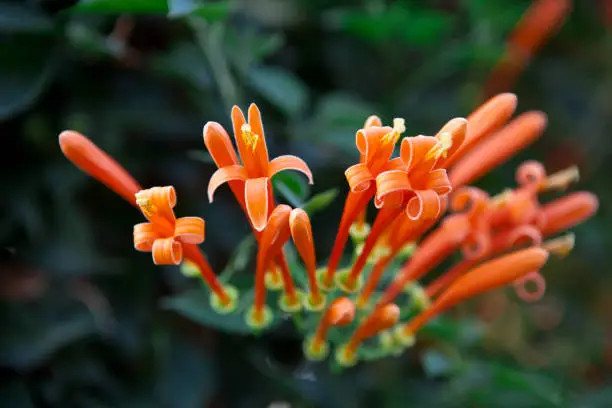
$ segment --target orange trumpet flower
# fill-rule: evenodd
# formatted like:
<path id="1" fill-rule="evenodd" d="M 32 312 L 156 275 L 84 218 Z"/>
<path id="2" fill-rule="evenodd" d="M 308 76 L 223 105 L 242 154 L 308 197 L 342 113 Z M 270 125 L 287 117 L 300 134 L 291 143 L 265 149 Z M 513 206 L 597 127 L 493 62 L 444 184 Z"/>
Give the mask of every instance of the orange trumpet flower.
<path id="1" fill-rule="evenodd" d="M 316 275 L 316 259 L 311 224 L 307 213 L 301 209 L 295 209 L 290 212 L 289 223 L 292 238 L 305 266 L 309 282 L 310 292 L 307 298 L 307 304 L 310 309 L 315 310 L 319 310 L 324 306 L 325 300 L 324 295 L 319 291 Z"/>
<path id="2" fill-rule="evenodd" d="M 136 202 L 144 215 L 150 222 L 146 223 L 136 224 L 133 232 L 135 249 L 141 251 L 152 252 L 153 260 L 156 265 L 177 265 L 181 263 L 183 255 L 183 243 L 192 244 L 199 244 L 203 242 L 205 225 L 204 220 L 198 217 L 185 217 L 176 219 L 173 209 L 176 204 L 176 193 L 173 186 L 155 187 L 136 193 Z"/>
<path id="3" fill-rule="evenodd" d="M 396 333 L 399 338 L 412 338 L 419 329 L 432 318 L 457 304 L 477 295 L 506 285 L 522 277 L 531 272 L 539 270 L 546 262 L 548 258 L 548 251 L 538 247 L 530 247 L 489 261 L 471 270 L 453 283 L 425 310 L 407 324 L 399 328 Z"/>
<path id="4" fill-rule="evenodd" d="M 115 192 L 135 207 L 139 208 L 136 196 L 142 189 L 132 176 L 120 165 L 86 137 L 77 132 L 68 130 L 63 132 L 59 136 L 60 147 L 65 156 L 82 171 L 99 181 Z M 233 310 L 237 294 L 233 288 L 224 286 L 219 282 L 205 257 L 197 245 L 183 241 L 182 250 L 184 257 L 196 265 L 202 278 L 208 285 L 213 293 L 211 301 L 219 312 L 225 313 Z M 189 232 L 191 227 L 188 222 L 186 226 Z M 174 251 L 174 256 L 178 255 Z M 165 260 L 162 255 L 161 260 Z"/>
<path id="5" fill-rule="evenodd" d="M 255 104 L 251 104 L 248 110 L 248 123 L 239 107 L 234 106 L 232 110 L 232 119 L 236 143 L 243 165 L 239 164 L 238 159 L 226 133 L 220 125 L 214 122 L 208 122 L 204 129 L 204 138 L 206 146 L 213 157 L 219 168 L 211 177 L 208 188 L 208 198 L 212 203 L 215 190 L 224 183 L 233 182 L 230 186 L 238 198 L 241 205 L 245 209 L 251 224 L 256 231 L 261 231 L 265 228 L 268 217 L 273 208 L 272 189 L 270 180 L 272 176 L 281 171 L 290 169 L 300 171 L 308 177 L 309 183 L 313 183 L 312 174 L 306 163 L 300 158 L 290 155 L 281 156 L 269 161 L 262 121 L 260 112 Z M 242 188 L 240 193 L 235 189 Z M 242 182 L 239 186 L 236 181 Z"/>

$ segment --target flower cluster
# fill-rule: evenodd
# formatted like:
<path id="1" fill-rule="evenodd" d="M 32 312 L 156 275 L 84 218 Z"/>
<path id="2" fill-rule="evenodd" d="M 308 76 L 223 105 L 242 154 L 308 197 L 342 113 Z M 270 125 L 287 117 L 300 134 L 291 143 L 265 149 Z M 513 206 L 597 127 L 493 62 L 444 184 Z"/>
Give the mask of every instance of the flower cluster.
<path id="1" fill-rule="evenodd" d="M 81 134 L 65 130 L 59 137 L 62 151 L 79 168 L 105 184 L 141 211 L 148 222 L 134 225 L 134 248 L 152 253 L 154 264 L 177 265 L 184 259 L 194 266 L 211 292 L 210 304 L 219 314 L 244 313 L 244 321 L 256 332 L 267 330 L 279 315 L 292 316 L 304 333 L 304 353 L 309 359 L 321 360 L 328 356 L 331 344 L 335 346 L 335 361 L 342 366 L 352 366 L 360 360 L 398 353 L 414 343 L 417 332 L 434 317 L 453 306 L 486 291 L 513 284 L 520 298 L 530 302 L 544 295 L 545 281 L 540 272 L 550 253 L 563 256 L 573 248 L 574 238 L 571 234 L 552 237 L 591 217 L 599 206 L 596 196 L 587 192 L 573 192 L 541 204 L 542 195 L 550 191 L 563 191 L 579 178 L 576 167 L 548 175 L 540 163 L 529 160 L 516 170 L 517 187 L 492 196 L 469 185 L 538 138 L 546 127 L 546 116 L 540 112 L 527 112 L 510 121 L 518 102 L 513 94 L 500 94 L 490 99 L 467 118 L 455 118 L 446 123 L 435 136 L 401 137 L 405 131 L 404 120 L 397 118 L 388 127 L 376 116 L 367 117 L 363 128 L 355 132 L 360 161 L 345 171 L 349 189 L 328 263 L 318 268 L 309 214 L 303 209 L 276 203 L 271 178 L 282 170 L 297 170 L 313 182 L 311 171 L 303 160 L 294 156 L 281 156 L 269 161 L 261 115 L 255 104 L 249 106 L 247 118 L 237 106 L 231 112 L 236 150 L 225 128 L 212 121 L 204 126 L 204 143 L 218 168 L 208 184 L 208 198 L 212 203 L 215 191 L 226 183 L 246 215 L 257 243 L 252 300 L 241 296 L 237 288 L 218 279 L 198 246 L 204 239 L 204 220 L 197 217 L 175 217 L 174 210 L 178 198 L 172 186 L 143 189 L 122 167 Z M 423 279 L 448 257 L 459 254 L 459 261 L 433 279 Z M 299 271 L 287 260 L 290 240 L 303 261 Z M 345 264 L 343 254 L 350 237 L 355 255 Z M 370 203 L 377 209 L 371 225 L 366 221 Z M 277 303 L 269 301 L 275 291 Z M 399 157 L 393 156 L 399 143 Z M 296 279 L 300 271 L 306 279 Z"/>

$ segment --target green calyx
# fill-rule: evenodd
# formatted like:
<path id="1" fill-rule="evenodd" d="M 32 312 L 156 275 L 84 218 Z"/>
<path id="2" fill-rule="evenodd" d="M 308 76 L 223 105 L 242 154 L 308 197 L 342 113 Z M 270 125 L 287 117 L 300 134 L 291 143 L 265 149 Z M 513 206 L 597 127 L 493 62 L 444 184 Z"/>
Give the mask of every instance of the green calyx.
<path id="1" fill-rule="evenodd" d="M 260 313 L 257 313 L 257 310 L 253 304 L 248 310 L 245 316 L 245 321 L 248 326 L 255 331 L 260 331 L 270 326 L 273 320 L 273 313 L 271 309 L 266 305 L 264 305 Z"/>
<path id="2" fill-rule="evenodd" d="M 336 361 L 340 366 L 345 367 L 351 367 L 356 365 L 358 361 L 357 353 L 353 352 L 349 352 L 346 345 L 344 345 L 336 350 L 335 357 Z"/>
<path id="3" fill-rule="evenodd" d="M 226 285 L 222 287 L 228 296 L 230 300 L 226 303 L 222 302 L 219 297 L 216 293 L 212 293 L 210 299 L 210 305 L 213 310 L 219 314 L 228 314 L 233 312 L 236 310 L 238 302 L 239 294 L 238 290 L 234 286 Z"/>
<path id="4" fill-rule="evenodd" d="M 349 286 L 346 282 L 351 271 L 350 267 L 337 271 L 335 278 L 336 286 L 346 293 L 353 293 L 357 292 L 362 289 L 363 283 L 363 278 L 360 274 L 355 283 Z"/>
<path id="5" fill-rule="evenodd" d="M 356 243 L 360 243 L 364 241 L 368 236 L 370 232 L 370 225 L 367 223 L 357 224 L 359 223 L 353 223 L 349 229 L 349 233 L 352 239 Z"/>
<path id="6" fill-rule="evenodd" d="M 414 334 L 406 332 L 402 326 L 397 326 L 393 332 L 393 336 L 396 342 L 403 348 L 407 348 L 411 347 L 415 344 L 416 340 Z"/>
<path id="7" fill-rule="evenodd" d="M 278 303 L 279 308 L 283 311 L 287 313 L 295 313 L 301 311 L 304 297 L 304 293 L 296 289 L 295 294 L 295 299 L 290 299 L 286 292 L 279 298 Z"/>
<path id="8" fill-rule="evenodd" d="M 266 288 L 270 291 L 277 291 L 282 289 L 283 287 L 283 283 L 282 278 L 278 275 L 281 275 L 270 271 L 267 271 L 264 276 L 264 281 Z"/>
<path id="9" fill-rule="evenodd" d="M 304 342 L 303 347 L 303 351 L 306 358 L 312 361 L 321 361 L 325 359 L 329 353 L 329 345 L 326 341 L 318 342 L 314 342 L 314 336 L 311 336 Z"/>
<path id="10" fill-rule="evenodd" d="M 327 267 L 322 267 L 317 269 L 315 273 L 316 279 L 320 289 L 323 291 L 330 291 L 334 289 L 334 281 L 332 280 L 331 284 L 327 284 L 326 281 L 325 276 L 327 271 Z"/>
<path id="11" fill-rule="evenodd" d="M 324 309 L 326 305 L 326 295 L 322 293 L 319 294 L 319 297 L 316 302 L 311 292 L 308 295 L 304 297 L 303 306 L 307 311 L 316 312 L 320 311 Z"/>

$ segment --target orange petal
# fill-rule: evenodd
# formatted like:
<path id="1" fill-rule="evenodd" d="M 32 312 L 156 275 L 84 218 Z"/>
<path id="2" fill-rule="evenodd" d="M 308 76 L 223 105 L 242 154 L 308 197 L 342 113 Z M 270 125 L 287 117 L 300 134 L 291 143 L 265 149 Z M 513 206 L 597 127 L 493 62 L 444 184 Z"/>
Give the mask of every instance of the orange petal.
<path id="1" fill-rule="evenodd" d="M 142 223 L 134 225 L 133 232 L 134 243 L 135 249 L 139 251 L 148 252 L 152 250 L 152 247 L 155 240 L 161 237 L 161 233 L 160 235 L 152 223 Z"/>
<path id="2" fill-rule="evenodd" d="M 565 230 L 585 221 L 595 214 L 599 205 L 598 198 L 593 194 L 589 192 L 574 192 L 558 199 L 552 201 L 544 205 L 540 209 L 546 224 L 542 227 L 542 232 L 544 236 L 549 236 Z"/>
<path id="3" fill-rule="evenodd" d="M 284 155 L 278 157 L 274 159 L 269 163 L 268 172 L 268 177 L 272 178 L 271 177 L 277 173 L 284 170 L 295 170 L 301 172 L 308 177 L 309 184 L 313 184 L 313 179 L 311 171 L 306 163 L 300 158 L 296 156 L 290 155 Z"/>
<path id="4" fill-rule="evenodd" d="M 163 230 L 164 234 L 171 235 L 174 230 L 175 217 L 173 208 L 176 204 L 176 192 L 173 186 L 167 186 L 163 187 L 155 187 L 140 191 L 135 194 L 136 202 L 145 217 L 158 228 Z"/>
<path id="5" fill-rule="evenodd" d="M 224 128 L 218 122 L 208 122 L 204 127 L 203 132 L 204 142 L 207 149 L 218 168 L 239 164 L 237 156 L 229 136 Z"/>
<path id="6" fill-rule="evenodd" d="M 214 194 L 217 188 L 223 184 L 230 181 L 236 180 L 245 181 L 248 177 L 246 169 L 242 166 L 238 165 L 233 165 L 220 168 L 211 176 L 208 187 L 208 196 L 209 202 L 213 201 Z"/>
<path id="7" fill-rule="evenodd" d="M 449 173 L 449 177 L 453 186 L 456 187 L 472 183 L 493 169 L 502 164 L 511 157 L 532 143 L 540 137 L 546 126 L 547 121 L 544 113 L 532 111 L 520 115 L 496 133 L 479 144 L 457 162 Z"/>
<path id="8" fill-rule="evenodd" d="M 63 154 L 81 170 L 99 181 L 136 207 L 135 194 L 142 189 L 130 174 L 114 160 L 87 138 L 79 133 L 74 131 L 64 131 L 59 136 L 59 143 Z"/>
<path id="9" fill-rule="evenodd" d="M 373 126 L 382 127 L 382 123 L 381 119 L 377 116 L 376 115 L 372 115 L 368 117 L 365 123 L 364 128 L 375 127 Z"/>
<path id="10" fill-rule="evenodd" d="M 546 281 L 540 272 L 533 271 L 514 282 L 514 286 L 518 297 L 524 301 L 529 302 L 533 302 L 542 298 L 546 290 Z"/>
<path id="11" fill-rule="evenodd" d="M 362 341 L 375 335 L 383 331 L 391 328 L 398 322 L 400 315 L 400 308 L 394 304 L 388 304 L 381 307 L 376 308 L 366 319 L 364 323 L 358 328 L 353 336 L 354 339 L 358 339 L 358 341 Z"/>
<path id="12" fill-rule="evenodd" d="M 360 193 L 366 191 L 371 185 L 374 180 L 374 178 L 369 169 L 366 163 L 360 163 L 350 167 L 344 172 L 352 193 Z"/>
<path id="13" fill-rule="evenodd" d="M 292 210 L 289 219 L 289 224 L 292 238 L 300 255 L 305 263 L 307 271 L 310 273 L 311 270 L 313 273 L 316 268 L 316 260 L 311 226 L 309 216 L 304 210 L 297 208 Z"/>
<path id="14" fill-rule="evenodd" d="M 480 214 L 488 208 L 489 204 L 489 195 L 484 191 L 474 187 L 463 187 L 452 194 L 451 208 L 453 212 L 464 212 L 472 217 Z"/>
<path id="15" fill-rule="evenodd" d="M 520 185 L 525 186 L 531 186 L 538 187 L 544 183 L 547 175 L 544 166 L 539 162 L 534 160 L 530 160 L 523 163 L 518 167 L 516 175 L 516 180 Z"/>
<path id="16" fill-rule="evenodd" d="M 422 165 L 428 152 L 438 144 L 438 140 L 435 137 L 419 135 L 414 137 L 407 137 L 402 140 L 400 151 L 400 156 L 409 170 L 415 169 L 417 167 Z M 435 160 L 427 160 L 431 165 L 435 164 Z M 431 168 L 427 168 L 423 169 L 428 172 Z"/>
<path id="17" fill-rule="evenodd" d="M 184 243 L 191 244 L 199 244 L 203 242 L 205 238 L 205 223 L 203 219 L 198 217 L 183 217 L 176 220 L 174 237 Z"/>
<path id="18" fill-rule="evenodd" d="M 178 265 L 182 261 L 183 253 L 181 243 L 177 241 L 172 237 L 168 238 L 156 239 L 152 247 L 153 262 L 157 265 Z"/>
<path id="19" fill-rule="evenodd" d="M 468 235 L 462 244 L 461 249 L 463 256 L 466 260 L 475 260 L 483 258 L 490 255 L 492 246 L 490 235 L 482 231 L 472 230 Z"/>
<path id="20" fill-rule="evenodd" d="M 505 123 L 513 114 L 517 105 L 517 96 L 511 93 L 505 93 L 494 96 L 486 102 L 470 115 L 467 119 L 469 124 L 468 127 L 466 137 L 460 148 L 447 158 L 443 164 L 443 168 L 449 168 L 475 146 L 480 140 L 485 138 Z"/>
<path id="21" fill-rule="evenodd" d="M 349 324 L 354 320 L 355 312 L 355 305 L 349 298 L 343 297 L 338 298 L 330 305 L 326 314 L 326 319 L 331 326 L 345 326 Z"/>
<path id="22" fill-rule="evenodd" d="M 380 201 L 384 200 L 387 195 L 394 193 L 408 191 L 412 190 L 407 172 L 400 170 L 391 170 L 380 173 L 376 178 L 376 198 Z"/>
<path id="23" fill-rule="evenodd" d="M 256 104 L 252 103 L 249 107 L 248 112 L 248 120 L 253 132 L 260 136 L 261 139 L 257 145 L 255 151 L 259 161 L 262 167 L 265 163 L 266 167 L 269 160 L 268 156 L 268 152 L 266 144 L 265 135 L 262 121 L 261 114 Z"/>
<path id="24" fill-rule="evenodd" d="M 268 198 L 269 178 L 265 177 L 260 177 L 262 178 L 249 179 L 245 181 L 245 203 L 247 210 L 247 214 L 252 225 L 256 231 L 261 231 L 266 227 L 268 215 Z"/>
<path id="25" fill-rule="evenodd" d="M 439 195 L 434 190 L 418 190 L 414 192 L 415 196 L 410 199 L 406 208 L 406 212 L 409 218 L 414 220 L 423 219 L 436 219 L 440 214 L 442 206 Z"/>
<path id="26" fill-rule="evenodd" d="M 452 188 L 445 169 L 437 169 L 432 171 L 427 174 L 427 180 L 425 186 L 426 189 L 430 189 L 435 191 L 439 195 L 444 195 L 449 194 L 452 190 Z"/>
<path id="27" fill-rule="evenodd" d="M 369 166 L 376 164 L 376 168 L 379 165 L 384 165 L 385 162 L 389 160 L 394 148 L 394 143 L 383 143 L 383 137 L 393 131 L 393 127 L 385 126 L 383 127 L 370 127 L 359 130 L 356 134 L 356 145 L 363 158 L 362 162 L 367 164 Z"/>

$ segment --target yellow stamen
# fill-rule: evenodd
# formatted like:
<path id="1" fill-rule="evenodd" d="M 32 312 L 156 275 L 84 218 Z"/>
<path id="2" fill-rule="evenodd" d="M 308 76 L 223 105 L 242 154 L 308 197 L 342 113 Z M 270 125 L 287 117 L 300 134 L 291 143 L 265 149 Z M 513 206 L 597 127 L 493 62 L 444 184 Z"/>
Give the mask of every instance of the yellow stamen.
<path id="1" fill-rule="evenodd" d="M 542 246 L 545 249 L 561 258 L 567 256 L 575 246 L 575 235 L 571 232 L 560 237 L 546 241 Z"/>
<path id="2" fill-rule="evenodd" d="M 146 192 L 141 191 L 135 194 L 136 199 L 136 203 L 140 208 L 144 215 L 148 217 L 153 215 L 157 212 L 157 208 L 151 201 Z"/>
<path id="3" fill-rule="evenodd" d="M 439 159 L 440 157 L 445 158 L 447 157 L 448 151 L 453 145 L 452 137 L 451 133 L 445 132 L 440 134 L 438 138 L 438 143 L 433 147 L 429 151 L 425 156 L 425 160 L 435 159 Z"/>
<path id="4" fill-rule="evenodd" d="M 405 132 L 406 128 L 405 127 L 405 120 L 402 118 L 394 118 L 393 123 L 393 130 L 383 136 L 381 140 L 383 144 L 396 144 L 401 134 Z"/>
<path id="5" fill-rule="evenodd" d="M 494 206 L 502 206 L 506 204 L 512 195 L 512 193 L 513 193 L 511 189 L 507 189 L 502 192 L 491 198 L 491 201 Z"/>
<path id="6" fill-rule="evenodd" d="M 562 191 L 566 190 L 571 183 L 576 183 L 579 179 L 579 170 L 577 166 L 572 166 L 568 168 L 555 173 L 546 178 L 546 179 L 542 186 L 542 190 L 547 191 L 553 190 Z"/>
<path id="7" fill-rule="evenodd" d="M 259 139 L 259 135 L 253 132 L 250 125 L 246 123 L 242 125 L 241 130 L 241 135 L 243 140 L 248 147 L 253 151 L 254 151 L 257 145 Z"/>

